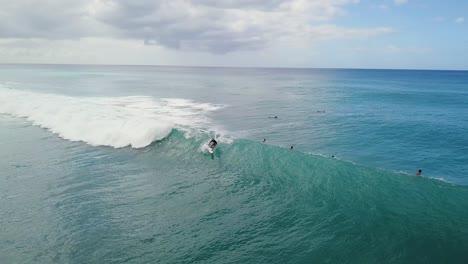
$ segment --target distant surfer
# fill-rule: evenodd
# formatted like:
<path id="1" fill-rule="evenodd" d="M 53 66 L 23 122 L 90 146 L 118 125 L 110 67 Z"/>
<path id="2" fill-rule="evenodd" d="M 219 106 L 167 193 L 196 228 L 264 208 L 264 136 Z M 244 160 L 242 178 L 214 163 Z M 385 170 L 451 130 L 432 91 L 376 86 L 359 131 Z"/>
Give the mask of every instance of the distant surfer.
<path id="1" fill-rule="evenodd" d="M 264 140 L 261 142 L 266 143 L 266 139 L 262 139 Z"/>
<path id="2" fill-rule="evenodd" d="M 292 147 L 291 145 L 290 150 L 293 150 L 293 146 Z"/>
<path id="3" fill-rule="evenodd" d="M 420 168 L 416 174 L 416 176 L 420 177 L 422 173 L 422 171 Z"/>
<path id="4" fill-rule="evenodd" d="M 278 116 L 273 116 L 275 117 L 270 117 L 268 118 L 273 118 L 278 119 Z"/>
<path id="5" fill-rule="evenodd" d="M 209 152 L 212 153 L 214 152 L 214 150 L 218 143 L 217 142 L 215 139 L 213 139 L 208 143 L 209 147 Z"/>

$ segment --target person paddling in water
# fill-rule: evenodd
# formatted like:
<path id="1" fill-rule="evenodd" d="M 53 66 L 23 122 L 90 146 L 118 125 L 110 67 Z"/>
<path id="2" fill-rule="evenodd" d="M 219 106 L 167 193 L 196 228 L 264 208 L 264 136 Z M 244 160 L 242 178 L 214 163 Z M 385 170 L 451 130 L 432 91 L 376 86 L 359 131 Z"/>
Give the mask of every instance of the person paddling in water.
<path id="1" fill-rule="evenodd" d="M 422 173 L 422 171 L 420 168 L 416 174 L 416 176 L 420 177 Z"/>

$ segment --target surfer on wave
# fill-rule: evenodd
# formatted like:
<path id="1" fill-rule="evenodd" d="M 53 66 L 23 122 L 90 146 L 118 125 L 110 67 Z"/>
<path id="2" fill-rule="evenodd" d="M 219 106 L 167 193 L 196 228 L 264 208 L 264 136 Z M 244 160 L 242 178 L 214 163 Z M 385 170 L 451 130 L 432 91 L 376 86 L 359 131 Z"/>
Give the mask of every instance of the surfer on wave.
<path id="1" fill-rule="evenodd" d="M 209 147 L 209 152 L 212 153 L 213 153 L 214 150 L 217 145 L 217 141 L 214 139 L 213 139 L 208 143 Z"/>

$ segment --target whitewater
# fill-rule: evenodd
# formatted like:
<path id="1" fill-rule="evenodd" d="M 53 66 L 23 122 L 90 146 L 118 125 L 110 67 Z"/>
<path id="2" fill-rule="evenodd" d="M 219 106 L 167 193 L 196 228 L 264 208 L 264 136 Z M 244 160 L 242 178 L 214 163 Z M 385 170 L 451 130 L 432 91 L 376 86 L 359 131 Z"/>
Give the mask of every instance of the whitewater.
<path id="1" fill-rule="evenodd" d="M 188 128 L 193 129 L 207 127 L 209 121 L 206 117 L 207 113 L 223 107 L 206 103 L 196 103 L 189 100 L 173 98 L 157 100 L 147 96 L 112 97 L 100 98 L 77 98 L 51 94 L 43 94 L 4 88 L 0 88 L 0 113 L 26 118 L 36 125 L 47 129 L 65 139 L 73 141 L 82 141 L 93 146 L 110 146 L 116 148 L 128 146 L 139 148 L 147 146 L 156 140 L 166 137 L 172 129 L 177 128 L 181 129 Z"/>
<path id="2" fill-rule="evenodd" d="M 299 69 L 259 69 L 172 67 L 33 65 L 1 65 L 0 78 L 0 262 L 5 263 L 466 263 L 468 243 L 468 140 L 464 132 L 468 129 L 468 72 L 442 71 L 329 70 Z M 213 155 L 206 152 L 206 144 L 213 137 L 220 142 Z M 413 175 L 422 168 L 422 178 Z"/>

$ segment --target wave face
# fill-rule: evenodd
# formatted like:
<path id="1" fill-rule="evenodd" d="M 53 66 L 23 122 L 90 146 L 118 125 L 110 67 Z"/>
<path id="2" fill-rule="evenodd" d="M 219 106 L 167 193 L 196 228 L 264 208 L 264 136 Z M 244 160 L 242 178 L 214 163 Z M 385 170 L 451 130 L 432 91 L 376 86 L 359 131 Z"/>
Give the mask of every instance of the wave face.
<path id="1" fill-rule="evenodd" d="M 111 146 L 119 149 L 95 147 L 44 136 L 45 132 L 31 126 L 5 121 L 6 129 L 1 129 L 0 177 L 0 209 L 0 219 L 4 219 L 0 233 L 0 256 L 5 256 L 7 263 L 314 263 L 468 263 L 468 188 L 429 178 L 421 178 L 286 149 L 243 139 L 225 143 L 221 139 L 214 155 L 206 154 L 206 145 L 211 135 L 200 133 L 194 138 L 189 133 L 211 126 L 208 115 L 223 106 L 178 99 L 156 99 L 144 96 L 120 97 L 73 97 L 0 88 L 0 113 L 24 118 L 68 140 L 85 142 L 94 146 Z"/>
<path id="2" fill-rule="evenodd" d="M 156 140 L 164 138 L 174 128 L 198 128 L 209 124 L 206 114 L 216 110 L 223 106 L 204 103 L 196 103 L 190 100 L 172 98 L 156 100 L 148 96 L 110 97 L 99 98 L 73 97 L 51 94 L 46 94 L 10 89 L 0 88 L 0 113 L 26 118 L 36 125 L 47 129 L 65 139 L 73 141 L 82 141 L 94 146 L 110 146 L 116 148 L 128 146 L 139 148 L 147 146 Z"/>
<path id="3" fill-rule="evenodd" d="M 31 143 L 15 149 L 15 136 L 6 135 L 1 148 L 11 150 L 0 159 L 0 165 L 12 160 L 19 163 L 2 167 L 5 175 L 18 175 L 18 180 L 9 177 L 9 184 L 0 186 L 4 202 L 21 196 L 25 201 L 1 203 L 0 214 L 5 211 L 8 216 L 3 224 L 7 239 L 0 241 L 0 252 L 13 260 L 18 256 L 26 263 L 48 262 L 69 263 L 155 263 L 424 263 L 466 263 L 468 243 L 468 188 L 433 179 L 416 177 L 357 165 L 347 162 L 303 153 L 247 140 L 236 140 L 229 144 L 220 142 L 213 156 L 202 152 L 210 136 L 186 137 L 186 131 L 174 129 L 165 137 L 142 149 L 123 148 L 119 149 L 92 147 L 82 144 L 72 144 L 63 140 L 50 140 L 41 133 L 29 133 L 32 127 L 14 125 L 17 132 L 32 135 Z M 26 238 L 30 245 L 24 250 L 24 239 L 17 239 L 17 233 Z M 70 98 L 52 96 L 52 98 L 65 100 Z M 87 98 L 85 105 L 94 100 Z M 131 98 L 125 98 L 127 104 Z"/>
<path id="4" fill-rule="evenodd" d="M 468 243 L 468 188 L 429 178 L 421 178 L 358 165 L 348 162 L 298 152 L 246 140 L 237 140 L 230 144 L 219 144 L 214 157 L 200 153 L 199 146 L 206 143 L 208 138 L 198 140 L 185 138 L 181 131 L 175 130 L 168 137 L 148 148 L 141 158 L 158 162 L 152 165 L 165 180 L 158 188 L 162 193 L 156 199 L 162 199 L 177 211 L 161 217 L 171 219 L 171 226 L 177 226 L 179 231 L 173 236 L 164 236 L 163 240 L 174 248 L 182 249 L 174 262 L 195 261 L 202 263 L 330 263 L 462 263 L 468 256 L 466 250 Z M 161 205 L 156 211 L 170 212 L 169 206 Z M 171 258 L 170 254 L 159 254 L 160 259 Z M 193 248 L 183 248 L 186 244 L 197 245 Z M 173 173 L 173 168 L 177 168 L 177 173 Z"/>

